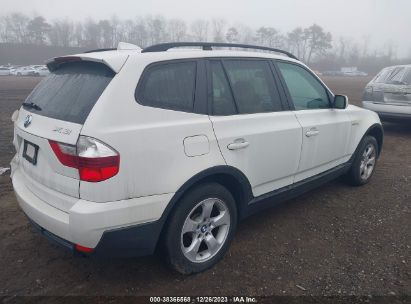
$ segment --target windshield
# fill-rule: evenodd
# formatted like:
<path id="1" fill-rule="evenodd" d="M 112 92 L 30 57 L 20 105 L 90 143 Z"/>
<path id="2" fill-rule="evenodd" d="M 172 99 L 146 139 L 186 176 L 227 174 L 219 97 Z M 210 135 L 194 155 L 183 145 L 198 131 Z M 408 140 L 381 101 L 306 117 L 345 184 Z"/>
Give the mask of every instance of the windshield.
<path id="1" fill-rule="evenodd" d="M 42 81 L 38 85 L 27 98 L 25 102 L 26 105 L 31 104 L 36 106 L 29 106 L 26 109 L 37 114 L 52 118 L 76 123 L 83 124 L 94 105 L 115 74 L 106 66 L 100 63 L 82 61 L 62 64 L 59 68 L 51 73 Z"/>

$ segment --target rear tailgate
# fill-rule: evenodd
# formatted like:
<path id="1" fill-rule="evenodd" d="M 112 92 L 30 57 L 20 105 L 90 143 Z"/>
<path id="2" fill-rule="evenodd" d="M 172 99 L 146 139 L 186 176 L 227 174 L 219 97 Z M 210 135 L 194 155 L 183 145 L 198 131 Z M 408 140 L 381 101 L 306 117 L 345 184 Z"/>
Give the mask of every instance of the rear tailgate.
<path id="1" fill-rule="evenodd" d="M 15 125 L 15 136 L 14 143 L 18 157 L 15 164 L 21 171 L 25 179 L 26 186 L 39 198 L 53 206 L 63 211 L 68 211 L 75 202 L 75 200 L 68 199 L 64 195 L 74 198 L 79 198 L 79 175 L 76 169 L 64 166 L 58 160 L 50 146 L 49 140 L 54 140 L 71 144 L 75 144 L 81 129 L 82 125 L 54 119 L 32 113 L 22 108 L 19 113 L 19 117 Z M 31 123 L 27 127 L 23 126 L 28 117 L 31 117 Z"/>
<path id="2" fill-rule="evenodd" d="M 79 197 L 79 176 L 78 169 L 63 165 L 57 157 L 51 146 L 50 141 L 71 145 L 75 148 L 78 139 L 83 125 L 89 113 L 114 76 L 113 70 L 101 63 L 85 61 L 70 61 L 66 63 L 59 62 L 59 66 L 37 86 L 27 98 L 15 124 L 15 135 L 14 142 L 18 156 L 14 161 L 17 168 L 21 170 L 27 186 L 34 194 L 47 203 L 63 211 L 67 212 Z"/>

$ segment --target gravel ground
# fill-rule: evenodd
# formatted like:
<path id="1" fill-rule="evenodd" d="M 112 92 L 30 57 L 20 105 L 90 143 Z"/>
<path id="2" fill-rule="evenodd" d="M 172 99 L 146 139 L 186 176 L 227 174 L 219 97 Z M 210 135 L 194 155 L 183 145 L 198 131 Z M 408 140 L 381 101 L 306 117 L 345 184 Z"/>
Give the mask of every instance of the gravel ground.
<path id="1" fill-rule="evenodd" d="M 73 257 L 62 249 L 55 247 L 33 231 L 23 213 L 17 205 L 8 175 L 0 176 L 0 298 L 6 299 L 18 295 L 241 295 L 287 295 L 292 296 L 307 295 L 406 296 L 407 300 L 411 294 L 410 266 L 411 240 L 410 224 L 411 180 L 411 123 L 384 124 L 385 142 L 383 152 L 372 180 L 367 186 L 357 188 L 348 186 L 338 180 L 310 192 L 299 198 L 254 216 L 240 223 L 236 236 L 228 253 L 217 266 L 201 274 L 185 277 L 168 270 L 158 257 L 151 257 L 116 260 Z M 0 77 L 0 167 L 8 166 L 13 154 L 11 114 L 40 79 L 34 78 Z M 357 105 L 368 78 L 350 78 L 328 77 L 324 79 L 334 92 L 348 94 L 351 102 Z"/>

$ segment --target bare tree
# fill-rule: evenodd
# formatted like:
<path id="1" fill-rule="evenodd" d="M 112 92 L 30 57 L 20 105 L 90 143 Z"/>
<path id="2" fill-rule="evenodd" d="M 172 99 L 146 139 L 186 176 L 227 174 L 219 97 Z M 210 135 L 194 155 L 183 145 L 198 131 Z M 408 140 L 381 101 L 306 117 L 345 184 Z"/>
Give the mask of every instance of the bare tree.
<path id="1" fill-rule="evenodd" d="M 157 17 L 148 17 L 146 21 L 148 33 L 148 36 L 151 41 L 149 42 L 152 44 L 163 42 L 167 40 L 166 29 L 166 22 L 164 17 L 160 16 L 155 16 Z"/>
<path id="2" fill-rule="evenodd" d="M 239 34 L 238 30 L 234 27 L 230 27 L 227 31 L 225 37 L 226 37 L 226 41 L 230 43 L 234 43 L 239 42 Z"/>
<path id="3" fill-rule="evenodd" d="M 74 26 L 73 22 L 67 19 L 62 19 L 64 20 L 57 20 L 53 22 L 49 31 L 48 32 L 48 36 L 51 44 L 57 46 L 67 47 L 72 45 L 72 43 L 74 36 Z"/>
<path id="4" fill-rule="evenodd" d="M 195 20 L 191 25 L 191 32 L 195 41 L 207 41 L 208 39 L 208 34 L 209 22 L 206 20 Z"/>
<path id="5" fill-rule="evenodd" d="M 135 38 L 135 24 L 133 20 L 127 19 L 120 24 L 120 29 L 121 35 L 123 40 L 132 43 L 136 43 Z"/>
<path id="6" fill-rule="evenodd" d="M 278 47 L 276 48 L 282 47 L 283 43 L 283 38 L 280 34 L 275 28 L 269 27 L 260 27 L 256 32 L 256 38 L 259 44 L 271 47 Z"/>
<path id="7" fill-rule="evenodd" d="M 0 16 L 0 41 L 3 42 L 10 42 L 10 29 L 7 24 L 7 16 Z"/>
<path id="8" fill-rule="evenodd" d="M 113 45 L 113 28 L 110 21 L 108 20 L 100 20 L 97 26 L 100 34 L 99 36 L 98 47 L 107 48 L 112 47 Z"/>
<path id="9" fill-rule="evenodd" d="M 302 28 L 301 27 L 297 27 L 292 31 L 287 34 L 287 38 L 286 38 L 288 46 L 288 49 L 293 53 L 299 58 L 303 56 L 304 52 L 303 48 L 304 36 L 304 32 Z"/>
<path id="10" fill-rule="evenodd" d="M 273 27 L 261 27 L 256 30 L 243 24 L 233 24 L 228 26 L 225 20 L 220 18 L 209 20 L 202 19 L 192 22 L 189 27 L 183 19 L 167 19 L 162 16 L 139 17 L 132 20 L 123 20 L 114 16 L 109 19 L 96 20 L 90 19 L 74 23 L 68 19 L 58 19 L 50 23 L 43 16 L 35 16 L 30 18 L 26 15 L 18 13 L 0 16 L 0 41 L 4 43 L 28 43 L 40 45 L 49 45 L 65 47 L 70 46 L 87 48 L 114 47 L 121 41 L 131 42 L 143 47 L 152 44 L 168 41 L 181 41 L 186 40 L 205 41 L 253 43 L 273 47 L 288 49 L 308 64 L 329 69 L 338 68 L 348 65 L 363 67 L 365 71 L 371 71 L 376 72 L 377 68 L 400 62 L 396 59 L 398 48 L 392 41 L 381 43 L 378 49 L 370 50 L 370 36 L 364 36 L 362 40 L 356 42 L 352 37 L 340 37 L 333 45 L 331 34 L 323 30 L 323 28 L 315 24 L 306 28 L 298 27 L 291 31 L 283 34 Z"/>
<path id="11" fill-rule="evenodd" d="M 226 20 L 220 18 L 216 18 L 212 20 L 213 37 L 213 41 L 216 42 L 224 42 L 224 32 L 226 24 Z"/>
<path id="12" fill-rule="evenodd" d="M 83 34 L 84 28 L 82 23 L 81 22 L 77 22 L 74 26 L 73 39 L 73 46 L 77 47 L 81 47 L 84 46 L 84 39 Z"/>
<path id="13" fill-rule="evenodd" d="M 169 39 L 172 41 L 178 41 L 176 42 L 182 41 L 186 38 L 187 34 L 187 28 L 186 24 L 183 20 L 177 19 L 173 19 L 168 22 Z"/>
<path id="14" fill-rule="evenodd" d="M 29 18 L 25 15 L 20 13 L 14 13 L 5 17 L 3 22 L 5 27 L 3 39 L 8 42 L 17 43 L 28 43 L 30 39 L 29 40 L 29 35 L 27 30 L 27 26 L 29 22 Z"/>
<path id="15" fill-rule="evenodd" d="M 366 57 L 368 56 L 368 52 L 371 40 L 371 36 L 369 35 L 364 35 L 362 40 L 363 44 L 362 49 L 362 57 Z"/>
<path id="16" fill-rule="evenodd" d="M 83 46 L 85 47 L 92 48 L 98 48 L 99 46 L 100 29 L 98 25 L 93 19 L 89 18 L 84 24 L 83 30 L 84 42 Z"/>
<path id="17" fill-rule="evenodd" d="M 111 44 L 107 46 L 109 47 L 113 47 L 117 45 L 122 40 L 123 36 L 121 29 L 122 23 L 116 15 L 113 15 L 110 20 L 111 28 Z"/>
<path id="18" fill-rule="evenodd" d="M 253 29 L 243 24 L 238 24 L 234 27 L 237 29 L 239 38 L 237 39 L 241 42 L 247 44 L 251 44 L 255 42 L 255 34 Z"/>
<path id="19" fill-rule="evenodd" d="M 147 30 L 147 26 L 144 20 L 145 19 L 140 19 L 135 22 L 134 28 L 132 34 L 133 40 L 131 40 L 141 47 L 147 46 L 149 44 L 148 39 L 149 41 L 149 35 Z"/>

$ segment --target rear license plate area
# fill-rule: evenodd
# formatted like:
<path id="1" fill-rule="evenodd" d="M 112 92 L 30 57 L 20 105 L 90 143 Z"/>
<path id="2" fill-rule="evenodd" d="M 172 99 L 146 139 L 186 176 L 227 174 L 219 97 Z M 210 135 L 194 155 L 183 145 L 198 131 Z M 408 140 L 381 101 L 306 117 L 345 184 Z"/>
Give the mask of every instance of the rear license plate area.
<path id="1" fill-rule="evenodd" d="M 38 164 L 37 163 L 37 158 L 38 154 L 39 146 L 30 142 L 24 139 L 23 152 L 22 156 L 29 162 L 34 165 Z"/>

